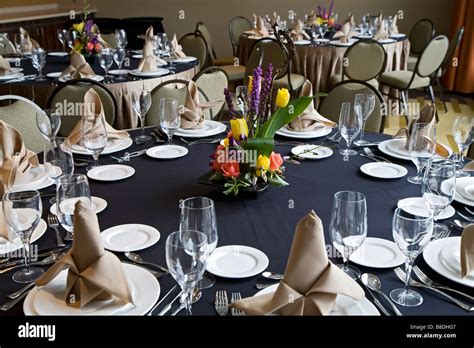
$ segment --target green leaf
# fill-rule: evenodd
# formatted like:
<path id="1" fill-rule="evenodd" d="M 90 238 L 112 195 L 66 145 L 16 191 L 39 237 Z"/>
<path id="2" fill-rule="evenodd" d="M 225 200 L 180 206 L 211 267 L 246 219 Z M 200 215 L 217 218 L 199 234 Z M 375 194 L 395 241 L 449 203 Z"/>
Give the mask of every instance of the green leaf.
<path id="1" fill-rule="evenodd" d="M 247 139 L 243 145 L 244 149 L 248 151 L 255 150 L 259 154 L 266 156 L 270 156 L 270 155 L 273 150 L 274 146 L 274 142 L 273 137 L 268 138 L 264 138 L 260 137 L 261 138 L 251 138 Z M 255 160 L 257 159 L 256 157 Z"/>
<path id="2" fill-rule="evenodd" d="M 297 99 L 290 101 L 285 108 L 279 108 L 263 125 L 259 130 L 256 138 L 273 138 L 275 134 L 279 129 L 288 124 L 298 117 L 302 113 L 305 111 L 309 104 L 313 101 L 313 97 L 301 97 Z"/>
<path id="3" fill-rule="evenodd" d="M 269 183 L 275 186 L 288 186 L 289 184 L 285 181 L 278 175 L 275 174 L 268 177 L 268 179 Z"/>

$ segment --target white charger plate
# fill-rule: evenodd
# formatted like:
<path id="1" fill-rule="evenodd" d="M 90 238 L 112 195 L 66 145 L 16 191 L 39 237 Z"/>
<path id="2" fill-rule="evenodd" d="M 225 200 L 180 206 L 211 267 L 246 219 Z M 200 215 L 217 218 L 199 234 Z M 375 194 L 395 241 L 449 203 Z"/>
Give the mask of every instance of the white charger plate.
<path id="1" fill-rule="evenodd" d="M 23 244 L 20 238 L 18 237 L 12 240 L 13 241 L 8 241 L 0 236 L 0 256 L 23 248 Z M 42 218 L 33 232 L 31 237 L 30 244 L 34 243 L 36 241 L 43 236 L 47 229 L 47 224 Z M 1 203 L 0 206 L 1 209 Z"/>
<path id="2" fill-rule="evenodd" d="M 81 309 L 67 306 L 64 301 L 64 296 L 68 270 L 63 271 L 47 285 L 43 287 L 36 287 L 32 289 L 25 299 L 23 306 L 24 315 L 59 315 L 63 316 L 70 315 L 144 315 L 152 308 L 159 298 L 160 292 L 160 285 L 157 279 L 149 272 L 141 267 L 125 263 L 122 263 L 123 270 L 128 280 L 133 300 L 133 304 L 125 304 L 117 299 L 113 299 L 104 301 L 96 300 L 92 301 Z"/>
<path id="3" fill-rule="evenodd" d="M 122 70 L 114 69 L 116 70 L 111 70 L 110 69 L 109 74 L 116 76 L 120 76 L 127 75 L 130 73 L 130 70 L 126 69 L 120 69 Z"/>
<path id="4" fill-rule="evenodd" d="M 66 52 L 57 51 L 55 52 L 48 52 L 47 54 L 48 56 L 59 57 L 64 57 L 70 55 Z"/>
<path id="5" fill-rule="evenodd" d="M 101 212 L 106 209 L 107 205 L 107 201 L 99 197 L 92 196 L 91 198 L 92 210 L 97 214 Z M 55 215 L 57 215 L 56 203 L 54 203 L 50 208 L 50 212 Z M 75 199 L 70 199 L 71 203 L 74 204 L 78 201 Z M 66 207 L 65 209 L 68 211 L 74 211 L 74 209 L 73 208 L 69 209 Z M 63 204 L 67 204 L 66 202 L 70 201 L 69 200 L 65 200 L 64 202 L 63 200 Z"/>
<path id="6" fill-rule="evenodd" d="M 402 38 L 406 37 L 406 34 L 400 33 L 396 34 L 392 34 L 391 33 L 390 38 Z"/>
<path id="7" fill-rule="evenodd" d="M 255 248 L 239 245 L 227 245 L 215 249 L 208 259 L 206 270 L 214 275 L 225 278 L 232 278 L 234 279 L 250 277 L 261 273 L 269 266 L 269 258 L 261 251 Z"/>
<path id="8" fill-rule="evenodd" d="M 87 172 L 87 176 L 91 179 L 99 181 L 106 181 L 106 182 L 123 180 L 130 177 L 134 175 L 135 169 L 129 166 L 117 164 L 107 165 L 96 167 L 92 169 Z"/>
<path id="9" fill-rule="evenodd" d="M 188 56 L 186 57 L 178 58 L 173 60 L 173 63 L 179 63 L 177 64 L 183 63 L 187 63 L 192 62 L 197 60 L 197 58 L 192 56 Z"/>
<path id="10" fill-rule="evenodd" d="M 393 268 L 405 263 L 405 258 L 395 243 L 391 241 L 379 238 L 367 237 L 360 248 L 353 252 L 350 258 L 350 261 L 362 266 L 374 268 Z"/>
<path id="11" fill-rule="evenodd" d="M 448 279 L 463 285 L 471 287 L 474 287 L 474 275 L 472 274 L 464 278 L 461 278 L 460 267 L 460 263 L 454 270 L 448 256 L 446 253 L 460 248 L 461 237 L 448 237 L 432 241 L 428 244 L 423 253 L 423 257 L 426 262 L 435 272 Z"/>
<path id="12" fill-rule="evenodd" d="M 60 77 L 62 73 L 63 72 L 52 72 L 45 75 L 49 78 L 51 78 L 55 79 Z"/>
<path id="13" fill-rule="evenodd" d="M 23 76 L 24 76 L 24 74 L 20 72 L 12 72 L 12 74 L 6 75 L 0 75 L 0 81 L 4 81 L 14 79 L 19 78 Z"/>
<path id="14" fill-rule="evenodd" d="M 157 159 L 173 159 L 182 157 L 189 153 L 188 149 L 182 146 L 176 145 L 162 145 L 149 148 L 145 153 L 150 157 Z"/>
<path id="15" fill-rule="evenodd" d="M 474 203 L 474 177 L 463 177 L 461 178 L 456 178 L 456 193 L 461 196 L 465 199 L 469 201 L 473 201 Z"/>
<path id="16" fill-rule="evenodd" d="M 331 133 L 332 129 L 330 128 L 322 127 L 315 129 L 317 130 L 306 132 L 298 132 L 290 130 L 287 125 L 286 125 L 276 132 L 277 135 L 283 136 L 288 138 L 299 139 L 310 139 L 322 137 L 327 135 Z"/>
<path id="17" fill-rule="evenodd" d="M 158 242 L 160 238 L 160 232 L 155 228 L 147 225 L 139 224 L 125 224 L 112 227 L 105 230 L 101 233 L 103 244 L 106 249 L 120 252 L 141 250 L 150 247 Z"/>
<path id="18" fill-rule="evenodd" d="M 408 149 L 405 147 L 406 142 L 406 138 L 392 138 L 394 139 L 389 139 L 378 144 L 378 149 L 383 153 L 392 157 L 405 160 L 411 160 Z M 439 144 L 444 147 L 451 156 L 452 150 L 444 144 Z M 443 158 L 435 154 L 434 159 L 441 159 Z"/>
<path id="19" fill-rule="evenodd" d="M 12 188 L 12 192 L 16 192 L 30 190 L 39 190 L 50 186 L 54 184 L 55 182 L 47 177 L 45 177 L 42 181 L 32 184 L 23 185 L 19 186 L 15 186 Z"/>
<path id="20" fill-rule="evenodd" d="M 311 43 L 311 41 L 309 40 L 297 40 L 299 41 L 294 41 L 294 44 L 297 45 L 310 45 Z"/>
<path id="21" fill-rule="evenodd" d="M 157 68 L 157 70 L 156 71 L 148 72 L 142 72 L 137 69 L 131 70 L 130 73 L 132 75 L 140 77 L 153 77 L 165 75 L 170 73 L 171 72 L 167 69 L 161 68 Z"/>
<path id="22" fill-rule="evenodd" d="M 354 300 L 346 295 L 338 294 L 336 298 L 336 303 L 334 309 L 328 314 L 333 316 L 356 315 L 363 315 L 380 316 L 380 314 L 376 307 L 365 297 L 359 301 Z M 253 297 L 267 294 L 273 293 L 276 291 L 279 284 L 274 284 L 256 293 Z"/>
<path id="23" fill-rule="evenodd" d="M 133 140 L 129 137 L 121 139 L 109 139 L 105 148 L 100 155 L 110 154 L 122 151 L 129 147 L 133 144 Z M 76 154 L 93 156 L 81 145 L 75 144 L 71 146 L 72 153 Z"/>
<path id="24" fill-rule="evenodd" d="M 133 57 L 131 58 L 138 59 L 142 59 L 143 58 L 143 54 L 135 54 L 131 56 Z"/>
<path id="25" fill-rule="evenodd" d="M 100 75 L 96 75 L 92 77 L 90 77 L 88 78 L 97 82 L 100 82 L 104 80 L 104 76 Z M 69 76 L 62 76 L 64 77 L 60 77 L 59 80 L 61 82 L 65 82 L 71 80 L 71 77 Z"/>
<path id="26" fill-rule="evenodd" d="M 456 189 L 454 197 L 454 201 L 470 206 L 474 206 L 474 201 L 472 200 L 467 199 L 463 196 L 458 193 L 457 189 Z M 454 178 L 452 178 L 445 181 L 441 184 L 441 188 L 442 192 L 447 193 L 451 190 L 453 184 Z M 461 178 L 456 178 L 456 183 L 459 179 Z"/>
<path id="27" fill-rule="evenodd" d="M 340 40 L 331 40 L 329 43 L 334 46 L 347 47 L 348 47 L 352 45 L 359 40 L 356 40 L 350 39 L 349 42 L 345 43 L 340 42 Z"/>
<path id="28" fill-rule="evenodd" d="M 394 179 L 403 177 L 409 173 L 407 169 L 399 165 L 390 163 L 382 162 L 373 162 L 371 163 L 367 163 L 361 166 L 360 169 L 366 175 L 381 179 Z"/>
<path id="29" fill-rule="evenodd" d="M 292 154 L 307 159 L 321 159 L 329 157 L 333 155 L 333 151 L 329 148 L 315 145 L 307 144 L 309 145 L 303 145 L 297 146 L 291 149 Z M 310 151 L 311 152 L 302 153 L 306 151 Z"/>
<path id="30" fill-rule="evenodd" d="M 197 129 L 184 129 L 180 128 L 174 135 L 189 138 L 199 138 L 211 136 L 219 134 L 226 131 L 226 125 L 220 122 L 211 120 L 205 120 L 203 128 Z"/>
<path id="31" fill-rule="evenodd" d="M 382 44 L 386 44 L 395 43 L 396 41 L 396 40 L 390 38 L 386 39 L 378 40 L 378 42 Z"/>
<path id="32" fill-rule="evenodd" d="M 425 201 L 422 197 L 409 197 L 411 198 L 406 198 L 398 201 L 397 206 L 398 208 L 402 208 L 407 206 L 424 207 L 424 208 L 428 207 Z M 447 219 L 453 216 L 454 216 L 455 212 L 456 212 L 454 208 L 450 205 L 446 208 L 439 214 L 438 219 L 439 220 Z"/>
<path id="33" fill-rule="evenodd" d="M 28 174 L 17 177 L 14 184 L 12 188 L 13 190 L 17 190 L 22 188 L 26 186 L 32 186 L 36 185 L 44 180 L 47 176 L 46 169 L 45 171 L 44 165 L 38 165 L 40 166 L 30 168 L 27 172 L 27 173 Z"/>

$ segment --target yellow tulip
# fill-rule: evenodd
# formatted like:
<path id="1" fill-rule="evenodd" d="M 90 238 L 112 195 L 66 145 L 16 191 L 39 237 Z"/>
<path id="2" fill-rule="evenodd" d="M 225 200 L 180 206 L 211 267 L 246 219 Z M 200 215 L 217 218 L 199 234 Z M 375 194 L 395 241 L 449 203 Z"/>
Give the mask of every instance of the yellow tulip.
<path id="1" fill-rule="evenodd" d="M 84 28 L 85 24 L 84 22 L 79 22 L 81 23 L 73 24 L 73 29 L 77 31 L 78 33 L 82 33 L 82 32 Z"/>
<path id="2" fill-rule="evenodd" d="M 269 157 L 265 156 L 259 155 L 256 165 L 256 175 L 260 177 L 267 171 L 270 165 L 270 161 Z"/>
<path id="3" fill-rule="evenodd" d="M 284 88 L 280 88 L 278 91 L 276 99 L 276 106 L 282 108 L 286 107 L 288 104 L 290 99 L 290 95 L 288 90 Z"/>
<path id="4" fill-rule="evenodd" d="M 248 138 L 248 127 L 245 119 L 243 118 L 236 118 L 238 119 L 234 119 L 230 120 L 231 129 L 233 137 L 238 141 L 244 138 Z"/>
<path id="5" fill-rule="evenodd" d="M 225 147 L 229 147 L 229 138 L 225 138 L 223 141 L 224 148 Z"/>
<path id="6" fill-rule="evenodd" d="M 249 80 L 247 90 L 247 95 L 250 96 L 253 86 L 253 77 L 251 76 L 249 76 Z"/>
<path id="7" fill-rule="evenodd" d="M 321 25 L 323 22 L 323 18 L 321 17 L 316 17 L 315 21 L 314 21 L 316 25 Z"/>

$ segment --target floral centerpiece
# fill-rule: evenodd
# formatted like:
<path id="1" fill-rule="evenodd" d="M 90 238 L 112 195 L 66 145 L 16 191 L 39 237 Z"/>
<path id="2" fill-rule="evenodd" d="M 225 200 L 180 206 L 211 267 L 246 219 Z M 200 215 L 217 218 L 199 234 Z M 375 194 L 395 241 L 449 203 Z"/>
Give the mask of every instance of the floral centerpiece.
<path id="1" fill-rule="evenodd" d="M 312 12 L 309 18 L 310 26 L 314 25 L 321 26 L 326 24 L 329 30 L 336 29 L 337 31 L 337 14 L 333 11 L 334 7 L 334 0 L 331 1 L 329 8 L 323 7 L 320 5 L 317 6 L 317 12 Z"/>
<path id="2" fill-rule="evenodd" d="M 88 19 L 89 15 L 89 4 L 87 0 L 84 0 L 83 11 L 81 22 L 74 24 L 71 29 L 71 35 L 73 35 L 74 43 L 72 50 L 85 56 L 85 57 L 89 57 L 95 54 L 100 52 L 102 48 L 102 44 L 100 42 L 99 30 L 98 26 L 94 24 L 93 19 Z"/>

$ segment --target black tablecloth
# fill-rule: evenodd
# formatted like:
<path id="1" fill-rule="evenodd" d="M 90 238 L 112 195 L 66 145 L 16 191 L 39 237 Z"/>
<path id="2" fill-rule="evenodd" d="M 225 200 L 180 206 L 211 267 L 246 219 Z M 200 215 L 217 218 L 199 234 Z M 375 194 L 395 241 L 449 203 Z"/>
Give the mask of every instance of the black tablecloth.
<path id="1" fill-rule="evenodd" d="M 268 255 L 270 262 L 268 270 L 280 273 L 284 271 L 297 222 L 312 209 L 320 216 L 325 228 L 326 244 L 331 244 L 328 232 L 328 227 L 334 193 L 341 190 L 355 190 L 366 194 L 368 203 L 368 236 L 393 240 L 391 229 L 393 212 L 399 199 L 420 195 L 420 186 L 407 183 L 406 178 L 391 180 L 377 180 L 360 173 L 359 167 L 370 160 L 357 156 L 351 157 L 349 162 L 344 162 L 336 149 L 332 157 L 318 161 L 304 161 L 299 165 L 286 164 L 286 179 L 291 186 L 281 188 L 271 187 L 257 199 L 247 199 L 228 197 L 212 187 L 197 183 L 197 178 L 209 171 L 209 157 L 214 151 L 215 145 L 204 144 L 189 146 L 189 154 L 181 159 L 160 161 L 144 156 L 131 159 L 128 164 L 136 169 L 135 176 L 122 181 L 107 183 L 90 180 L 92 195 L 107 199 L 108 208 L 99 215 L 101 230 L 118 224 L 135 223 L 148 224 L 157 228 L 161 234 L 160 242 L 151 247 L 138 253 L 145 259 L 165 265 L 165 239 L 171 233 L 179 228 L 179 200 L 194 196 L 207 196 L 215 200 L 219 235 L 218 246 L 235 244 L 251 246 L 260 249 Z M 230 292 L 241 292 L 243 297 L 251 296 L 257 292 L 255 285 L 261 278 L 257 276 L 238 280 L 218 278 L 214 287 L 204 290 L 202 299 L 193 306 L 193 313 L 199 315 L 216 315 L 214 308 L 215 291 L 225 289 L 230 297 Z M 425 301 L 421 306 L 412 308 L 398 307 L 404 315 L 466 315 L 465 311 L 429 291 L 421 290 Z M 403 285 L 391 269 L 371 269 L 360 267 L 363 272 L 370 272 L 379 276 L 382 281 L 382 290 L 386 293 Z M 430 269 L 419 255 L 416 263 L 433 279 L 466 292 L 473 290 L 444 279 Z M 4 295 L 22 286 L 11 281 L 11 273 L 0 274 L 0 301 L 4 301 Z M 39 240 L 40 249 L 55 246 L 55 233 L 50 230 Z M 166 293 L 175 283 L 170 274 L 160 278 L 162 295 Z M 415 175 L 415 167 L 410 161 L 393 161 L 407 167 L 410 175 Z M 100 159 L 101 164 L 117 163 L 107 155 Z M 380 140 L 387 136 L 368 133 L 369 140 Z M 156 145 L 151 142 L 127 149 L 129 151 Z M 275 149 L 284 154 L 290 151 L 290 146 L 280 146 Z M 21 304 L 6 314 L 22 314 Z M 44 217 L 49 209 L 48 197 L 44 199 Z M 176 144 L 187 146 L 177 138 Z M 452 235 L 459 235 L 459 231 L 453 230 Z M 457 203 L 453 203 L 455 208 L 460 208 Z M 83 168 L 76 172 L 86 172 Z"/>

